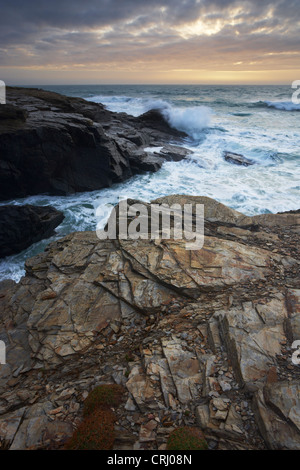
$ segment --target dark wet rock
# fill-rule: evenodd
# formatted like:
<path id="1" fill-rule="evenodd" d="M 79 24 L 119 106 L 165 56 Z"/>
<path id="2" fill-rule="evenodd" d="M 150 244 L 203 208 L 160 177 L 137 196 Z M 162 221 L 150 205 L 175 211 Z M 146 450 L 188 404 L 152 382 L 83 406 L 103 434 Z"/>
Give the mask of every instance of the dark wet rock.
<path id="1" fill-rule="evenodd" d="M 43 90 L 7 87 L 7 105 L 1 105 L 0 114 L 0 200 L 5 200 L 43 193 L 61 195 L 104 188 L 128 178 L 137 173 L 148 171 L 157 171 L 165 160 L 182 158 L 182 149 L 172 150 L 158 156 L 143 154 L 143 147 L 150 145 L 154 146 L 169 143 L 170 138 L 179 140 L 184 134 L 171 128 L 159 112 L 150 112 L 138 118 L 122 113 L 113 113 L 105 109 L 103 105 L 86 101 L 79 98 L 72 98 Z"/>
<path id="2" fill-rule="evenodd" d="M 165 133 L 171 136 L 176 137 L 187 137 L 187 134 L 183 132 L 171 127 L 166 120 L 163 115 L 161 111 L 157 109 L 152 109 L 143 114 L 137 118 L 136 117 L 137 122 L 141 123 L 145 127 L 149 128 L 154 129 L 162 133 Z"/>
<path id="3" fill-rule="evenodd" d="M 173 145 L 166 145 L 162 147 L 160 151 L 155 150 L 153 151 L 139 150 L 129 155 L 129 159 L 131 163 L 131 168 L 134 173 L 140 173 L 141 170 L 155 172 L 159 170 L 165 161 L 181 161 L 193 152 L 185 148 L 180 147 Z"/>
<path id="4" fill-rule="evenodd" d="M 142 150 L 138 150 L 130 155 L 129 159 L 131 163 L 131 167 L 134 174 L 142 171 L 147 172 L 147 171 L 154 172 L 158 171 L 162 166 L 166 159 L 159 155 L 160 154 L 149 153 Z"/>
<path id="5" fill-rule="evenodd" d="M 158 154 L 168 161 L 180 161 L 187 157 L 187 156 L 192 154 L 192 151 L 187 150 L 186 148 L 180 147 L 173 145 L 165 145 Z"/>
<path id="6" fill-rule="evenodd" d="M 61 223 L 64 218 L 63 213 L 50 206 L 39 206 L 25 205 L 23 206 L 9 205 L 0 206 L 0 258 L 20 252 L 34 243 L 43 239 L 52 236 L 56 227 Z"/>
<path id="7" fill-rule="evenodd" d="M 239 165 L 248 166 L 252 165 L 255 163 L 253 161 L 247 158 L 240 154 L 238 154 L 231 152 L 227 152 L 227 150 L 224 154 L 224 156 L 225 160 L 231 163 Z"/>
<path id="8" fill-rule="evenodd" d="M 4 125 L 10 125 L 10 122 L 13 121 L 13 125 L 16 125 L 18 121 L 23 122 L 25 122 L 27 117 L 27 112 L 19 107 L 8 104 L 2 104 L 0 107 L 0 120 L 1 126 Z"/>

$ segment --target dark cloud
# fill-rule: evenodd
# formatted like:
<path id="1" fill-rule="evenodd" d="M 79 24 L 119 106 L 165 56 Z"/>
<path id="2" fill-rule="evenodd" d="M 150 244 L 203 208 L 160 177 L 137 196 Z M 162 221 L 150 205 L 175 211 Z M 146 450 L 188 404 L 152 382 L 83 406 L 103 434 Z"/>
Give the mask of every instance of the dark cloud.
<path id="1" fill-rule="evenodd" d="M 1 13 L 0 18 L 1 32 L 16 31 L 20 26 L 25 32 L 31 26 L 34 30 L 45 27 L 62 28 L 93 28 L 108 25 L 115 25 L 120 22 L 125 22 L 141 18 L 145 21 L 149 21 L 149 17 L 155 20 L 162 20 L 169 24 L 182 23 L 194 20 L 201 14 L 205 15 L 210 12 L 217 12 L 220 16 L 224 15 L 225 10 L 239 6 L 247 17 L 248 12 L 255 16 L 260 16 L 268 8 L 274 8 L 274 16 L 278 16 L 292 19 L 299 16 L 299 0 L 163 0 L 59 0 L 9 0 L 0 0 Z"/>
<path id="2" fill-rule="evenodd" d="M 0 58 L 2 66 L 12 67 L 41 66 L 69 66 L 76 64 L 100 66 L 106 68 L 123 66 L 135 63 L 146 64 L 154 68 L 164 64 L 169 67 L 217 67 L 224 70 L 236 62 L 247 66 L 271 68 L 278 61 L 288 68 L 296 68 L 295 63 L 299 58 L 299 21 L 300 17 L 299 0 L 116 0 L 9 0 L 0 0 Z"/>

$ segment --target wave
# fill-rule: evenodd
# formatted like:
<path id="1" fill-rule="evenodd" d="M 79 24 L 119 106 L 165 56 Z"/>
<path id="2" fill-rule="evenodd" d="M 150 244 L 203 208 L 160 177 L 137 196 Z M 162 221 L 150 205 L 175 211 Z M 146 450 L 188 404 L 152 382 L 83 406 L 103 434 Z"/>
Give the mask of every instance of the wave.
<path id="1" fill-rule="evenodd" d="M 87 101 L 90 101 L 103 104 L 108 110 L 115 112 L 125 112 L 134 116 L 138 116 L 142 114 L 151 109 L 160 109 L 164 108 L 168 104 L 164 100 L 158 99 L 148 99 L 135 97 L 123 96 L 122 95 L 118 96 L 97 95 L 87 98 Z"/>
<path id="2" fill-rule="evenodd" d="M 266 103 L 268 107 L 272 107 L 279 110 L 290 111 L 300 111 L 300 104 L 296 104 L 292 102 L 278 102 L 266 101 Z"/>
<path id="3" fill-rule="evenodd" d="M 286 111 L 300 111 L 300 104 L 296 104 L 290 101 L 277 101 L 279 102 L 271 101 L 258 101 L 260 102 L 252 103 L 251 107 L 269 108 L 273 108 L 277 110 Z"/>
<path id="4" fill-rule="evenodd" d="M 169 124 L 172 127 L 184 132 L 194 139 L 199 138 L 203 129 L 207 128 L 209 126 L 211 117 L 211 109 L 205 106 L 198 106 L 182 107 L 176 106 L 162 99 L 149 98 L 149 99 L 124 96 L 105 96 L 99 95 L 88 98 L 88 100 L 104 104 L 109 110 L 117 112 L 126 112 L 134 116 L 138 116 L 152 109 L 158 110 Z"/>
<path id="5" fill-rule="evenodd" d="M 241 117 L 248 117 L 252 115 L 252 113 L 246 113 L 239 112 L 235 113 L 228 113 L 234 116 Z"/>
<path id="6" fill-rule="evenodd" d="M 291 101 L 270 101 L 244 102 L 228 102 L 219 100 L 215 100 L 212 104 L 217 105 L 222 105 L 228 108 L 251 108 L 249 109 L 258 108 L 272 108 L 283 111 L 300 111 L 300 104 L 296 104 Z M 239 116 L 243 116 L 252 115 L 247 113 L 232 112 L 230 114 Z"/>
<path id="7" fill-rule="evenodd" d="M 207 107 L 202 106 L 200 107 L 190 107 L 180 108 L 169 105 L 160 111 L 170 126 L 184 132 L 194 139 L 198 139 L 201 135 L 203 130 L 209 126 L 211 118 L 211 110 Z"/>
<path id="8" fill-rule="evenodd" d="M 163 100 L 151 100 L 147 103 L 145 103 L 146 110 L 155 109 L 159 111 L 170 126 L 184 132 L 189 136 L 196 140 L 202 136 L 202 131 L 209 126 L 211 118 L 211 112 L 210 108 L 203 106 L 177 107 Z"/>
<path id="9" fill-rule="evenodd" d="M 292 101 L 271 101 L 265 100 L 267 101 L 245 102 L 229 102 L 225 100 L 216 100 L 212 102 L 211 101 L 210 105 L 219 105 L 224 106 L 228 108 L 251 108 L 249 109 L 258 108 L 272 108 L 283 111 L 300 111 L 300 104 L 293 103 Z M 230 112 L 229 114 L 240 116 L 244 116 L 251 115 L 251 113 Z"/>

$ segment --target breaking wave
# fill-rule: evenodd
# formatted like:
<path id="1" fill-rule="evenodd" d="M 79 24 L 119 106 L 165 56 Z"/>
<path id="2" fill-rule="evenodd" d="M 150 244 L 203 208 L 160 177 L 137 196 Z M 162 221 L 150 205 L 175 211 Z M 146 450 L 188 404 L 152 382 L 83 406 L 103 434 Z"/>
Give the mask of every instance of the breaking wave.
<path id="1" fill-rule="evenodd" d="M 266 103 L 268 107 L 272 107 L 279 110 L 290 111 L 300 111 L 300 104 L 296 104 L 292 102 L 278 102 L 266 101 Z"/>
<path id="2" fill-rule="evenodd" d="M 210 123 L 211 116 L 211 112 L 209 108 L 203 106 L 201 107 L 195 107 L 179 108 L 172 106 L 170 106 L 162 110 L 162 113 L 164 117 L 171 126 L 188 134 L 191 138 L 197 139 L 200 135 L 202 130 L 208 127 Z"/>
<path id="3" fill-rule="evenodd" d="M 124 96 L 107 96 L 100 95 L 89 98 L 87 100 L 101 103 L 106 106 L 109 110 L 117 112 L 128 112 L 129 108 L 131 115 L 138 116 L 152 109 L 158 110 L 163 116 L 170 126 L 184 132 L 193 138 L 197 139 L 200 135 L 202 130 L 209 126 L 211 118 L 211 111 L 209 107 L 201 106 L 180 107 L 171 104 L 167 101 L 159 99 L 153 99 L 135 98 Z"/>
<path id="4" fill-rule="evenodd" d="M 272 108 L 283 111 L 300 111 L 300 104 L 296 104 L 290 101 L 277 101 L 279 102 L 271 101 L 260 101 L 252 104 L 253 107 L 268 108 Z"/>

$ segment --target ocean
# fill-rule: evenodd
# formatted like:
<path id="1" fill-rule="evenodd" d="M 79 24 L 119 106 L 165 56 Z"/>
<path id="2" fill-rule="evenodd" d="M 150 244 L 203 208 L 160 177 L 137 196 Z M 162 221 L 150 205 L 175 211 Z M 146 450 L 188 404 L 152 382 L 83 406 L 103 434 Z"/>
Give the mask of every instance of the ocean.
<path id="1" fill-rule="evenodd" d="M 8 278 L 18 281 L 24 273 L 24 260 L 42 251 L 48 243 L 73 231 L 95 230 L 97 222 L 104 225 L 109 213 L 110 204 L 116 204 L 120 197 L 129 197 L 147 201 L 169 194 L 183 194 L 209 196 L 247 215 L 281 212 L 300 208 L 300 105 L 292 102 L 293 89 L 289 86 L 239 86 L 169 85 L 105 85 L 59 86 L 38 86 L 39 87 L 70 96 L 80 97 L 104 104 L 109 110 L 131 114 L 137 116 L 153 108 L 160 109 L 170 125 L 186 132 L 188 136 L 182 145 L 194 151 L 190 157 L 180 162 L 166 162 L 158 173 L 138 175 L 127 181 L 102 190 L 65 196 L 40 195 L 4 202 L 14 204 L 51 205 L 64 212 L 65 220 L 56 230 L 57 234 L 50 239 L 39 242 L 20 253 L 0 260 L 0 280 Z M 235 165 L 224 160 L 224 151 L 239 153 L 254 161 L 254 165 L 248 167 Z M 102 220 L 96 219 L 96 210 L 99 205 L 107 207 Z"/>

